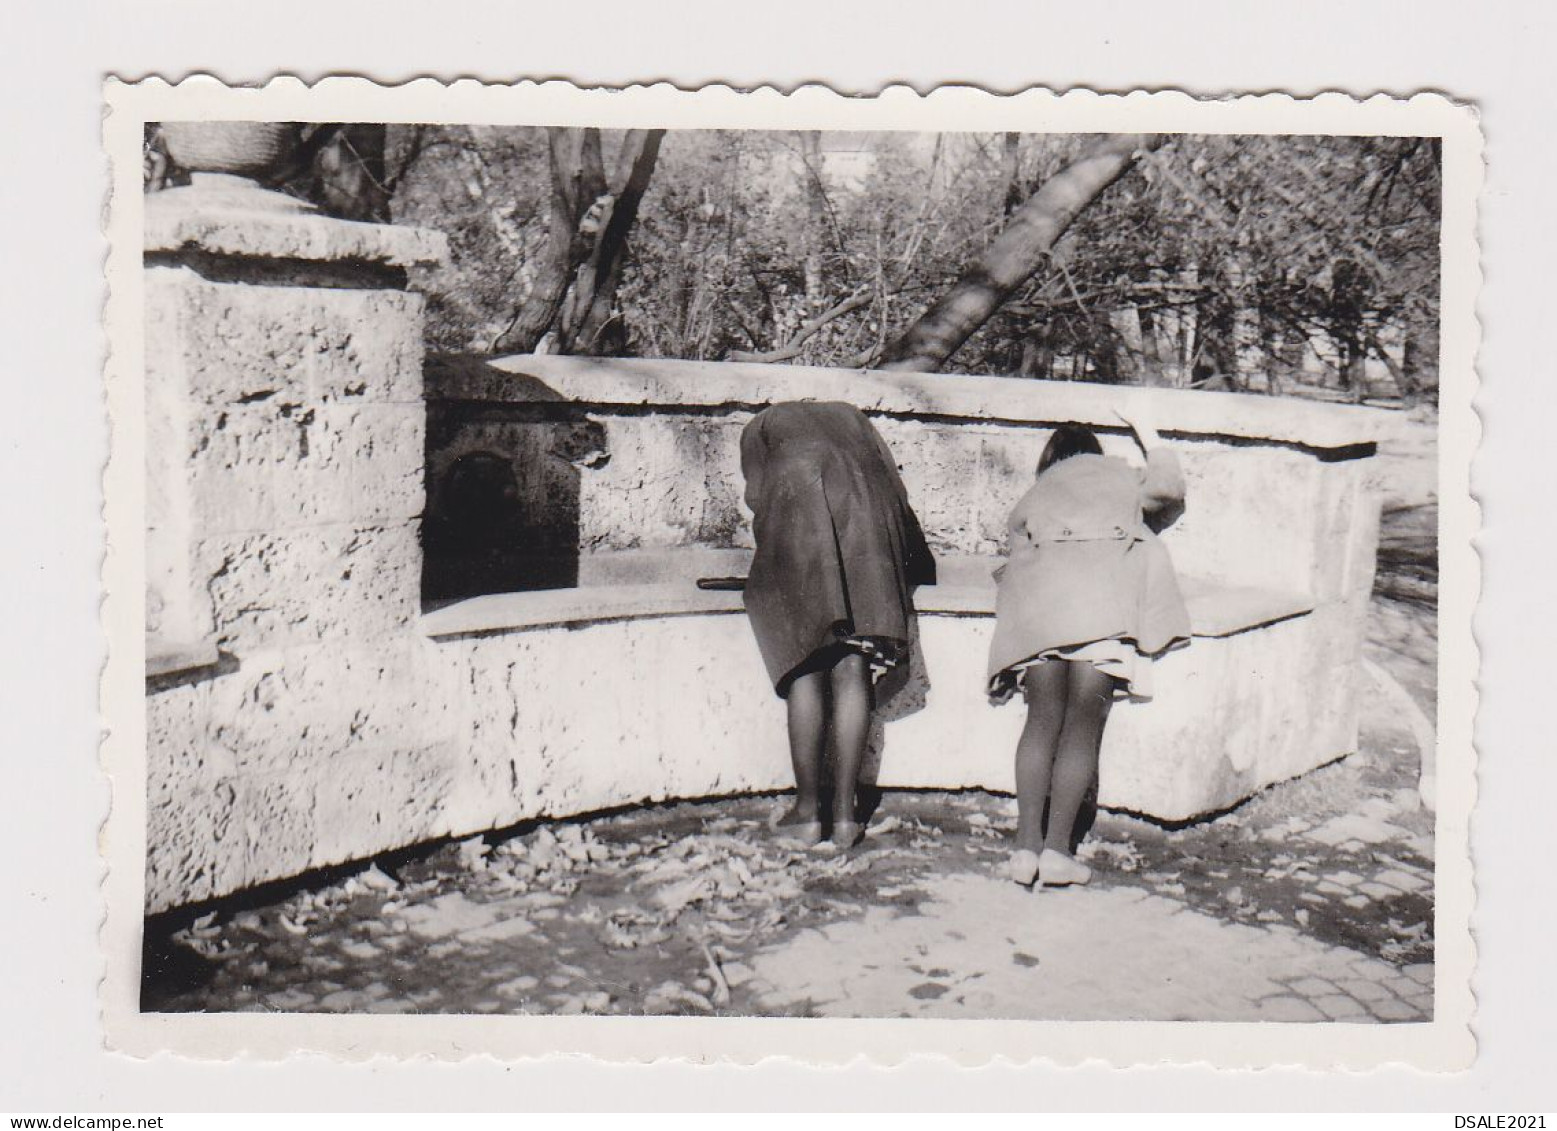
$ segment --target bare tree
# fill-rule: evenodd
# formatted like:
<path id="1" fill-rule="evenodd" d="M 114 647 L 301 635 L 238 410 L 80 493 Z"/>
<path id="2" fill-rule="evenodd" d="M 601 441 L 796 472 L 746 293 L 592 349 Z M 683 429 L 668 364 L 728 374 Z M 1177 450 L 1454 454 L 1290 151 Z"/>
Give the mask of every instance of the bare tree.
<path id="1" fill-rule="evenodd" d="M 558 350 L 593 352 L 610 318 L 611 302 L 620 279 L 628 235 L 655 166 L 664 130 L 630 130 L 622 142 L 615 185 L 607 182 L 598 128 L 548 128 L 551 198 L 548 213 L 548 235 L 528 297 L 492 347 L 499 352 L 532 352 L 547 333 L 555 333 Z"/>
<path id="2" fill-rule="evenodd" d="M 550 183 L 547 240 L 538 258 L 532 288 L 507 328 L 494 343 L 495 352 L 531 352 L 556 322 L 575 272 L 591 253 L 590 228 L 584 221 L 606 190 L 599 130 L 591 128 L 551 127 L 547 128 Z"/>

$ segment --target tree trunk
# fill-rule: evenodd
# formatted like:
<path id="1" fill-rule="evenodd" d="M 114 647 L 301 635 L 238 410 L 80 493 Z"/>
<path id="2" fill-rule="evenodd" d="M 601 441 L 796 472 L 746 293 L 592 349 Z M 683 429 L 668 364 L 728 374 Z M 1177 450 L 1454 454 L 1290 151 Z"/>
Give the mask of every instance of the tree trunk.
<path id="1" fill-rule="evenodd" d="M 631 130 L 623 140 L 618 162 L 615 198 L 589 261 L 576 282 L 575 309 L 581 313 L 576 325 L 565 328 L 561 336 L 562 352 L 598 353 L 616 351 L 602 348 L 606 342 L 604 332 L 611 319 L 611 310 L 626 258 L 627 241 L 655 167 L 665 130 Z"/>
<path id="2" fill-rule="evenodd" d="M 1005 189 L 1003 203 L 1003 215 L 1009 217 L 1019 208 L 1025 196 L 1020 175 L 1020 154 L 1019 149 L 1021 134 L 1017 132 L 1006 132 L 1003 137 L 1003 166 L 1005 181 Z"/>
<path id="3" fill-rule="evenodd" d="M 1144 329 L 1138 309 L 1133 306 L 1124 306 L 1109 312 L 1107 317 L 1115 337 L 1112 366 L 1117 380 L 1126 383 L 1156 384 L 1155 374 L 1145 369 Z"/>
<path id="4" fill-rule="evenodd" d="M 1163 142 L 1162 135 L 1129 134 L 1105 136 L 1048 181 L 1012 215 L 1011 222 L 951 288 L 891 345 L 885 353 L 884 369 L 929 372 L 939 369 L 994 313 L 1005 300 L 1041 266 L 1043 259 L 1076 217 L 1094 199 L 1133 165 L 1139 152 L 1155 148 Z"/>
<path id="5" fill-rule="evenodd" d="M 588 258 L 591 243 L 579 228 L 593 204 L 606 193 L 598 129 L 548 127 L 551 197 L 548 213 L 548 240 L 541 254 L 530 294 L 508 328 L 494 341 L 494 352 L 531 352 L 556 322 L 576 268 Z"/>
<path id="6" fill-rule="evenodd" d="M 806 223 L 804 231 L 803 262 L 803 285 L 806 299 L 813 301 L 824 297 L 822 254 L 827 221 L 825 192 L 822 180 L 822 160 L 820 144 L 820 131 L 800 131 L 799 136 L 802 161 L 803 191 L 806 203 Z"/>
<path id="7" fill-rule="evenodd" d="M 1023 378 L 1052 380 L 1053 370 L 1054 351 L 1049 345 L 1046 331 L 1032 330 L 1023 341 L 1023 349 L 1019 372 Z"/>
<path id="8" fill-rule="evenodd" d="M 312 170 L 313 182 L 310 196 L 327 214 L 350 220 L 383 223 L 390 221 L 390 194 L 386 186 L 386 150 L 387 128 L 384 124 L 356 123 L 339 126 L 330 141 L 315 154 Z"/>
<path id="9" fill-rule="evenodd" d="M 1416 327 L 1408 328 L 1405 337 L 1402 364 L 1403 375 L 1412 388 L 1412 404 L 1416 403 L 1424 395 L 1436 400 L 1439 379 L 1438 372 L 1439 341 L 1437 328 L 1433 326 L 1424 328 Z"/>
<path id="10" fill-rule="evenodd" d="M 1359 403 L 1364 399 L 1366 385 L 1365 376 L 1366 349 L 1360 338 L 1360 329 L 1355 322 L 1343 322 L 1337 329 L 1337 338 L 1340 351 L 1338 373 L 1340 388 L 1349 395 L 1351 399 Z"/>

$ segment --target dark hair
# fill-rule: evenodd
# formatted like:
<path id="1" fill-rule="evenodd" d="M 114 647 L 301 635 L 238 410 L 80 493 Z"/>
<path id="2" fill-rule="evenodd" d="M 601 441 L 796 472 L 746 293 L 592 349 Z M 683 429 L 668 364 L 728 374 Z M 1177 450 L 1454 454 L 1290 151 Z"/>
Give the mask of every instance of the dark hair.
<path id="1" fill-rule="evenodd" d="M 1056 463 L 1079 454 L 1102 454 L 1101 444 L 1094 433 L 1088 428 L 1077 425 L 1064 425 L 1055 430 L 1044 450 L 1037 466 L 1037 472 L 1041 473 Z"/>

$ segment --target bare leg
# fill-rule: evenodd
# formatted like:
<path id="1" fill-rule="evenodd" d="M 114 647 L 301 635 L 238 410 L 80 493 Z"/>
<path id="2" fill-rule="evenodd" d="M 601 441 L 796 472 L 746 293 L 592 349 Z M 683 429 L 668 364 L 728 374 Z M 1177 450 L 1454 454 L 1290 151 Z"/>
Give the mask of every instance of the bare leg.
<path id="1" fill-rule="evenodd" d="M 1091 871 L 1070 859 L 1073 829 L 1078 810 L 1097 773 L 1100 740 L 1113 698 L 1113 680 L 1087 662 L 1067 662 L 1065 712 L 1056 754 L 1051 787 L 1049 824 L 1044 841 L 1045 859 L 1042 869 L 1045 881 L 1085 883 Z M 1050 854 L 1059 854 L 1065 861 L 1049 861 Z"/>
<path id="2" fill-rule="evenodd" d="M 809 823 L 819 820 L 819 788 L 824 736 L 826 672 L 814 671 L 795 677 L 790 686 L 787 701 L 789 742 L 797 793 L 794 805 L 779 824 Z"/>
<path id="3" fill-rule="evenodd" d="M 1049 795 L 1055 752 L 1066 710 L 1066 663 L 1050 661 L 1037 664 L 1027 670 L 1024 683 L 1027 708 L 1027 718 L 1016 749 L 1015 778 L 1019 816 L 1016 844 L 1018 849 L 1038 852 L 1043 846 L 1042 824 L 1044 807 Z"/>
<path id="4" fill-rule="evenodd" d="M 855 824 L 855 802 L 859 776 L 867 741 L 871 706 L 871 683 L 868 662 L 860 654 L 848 653 L 830 671 L 832 697 L 831 716 L 835 790 L 832 813 L 835 829 L 841 824 L 852 830 Z"/>

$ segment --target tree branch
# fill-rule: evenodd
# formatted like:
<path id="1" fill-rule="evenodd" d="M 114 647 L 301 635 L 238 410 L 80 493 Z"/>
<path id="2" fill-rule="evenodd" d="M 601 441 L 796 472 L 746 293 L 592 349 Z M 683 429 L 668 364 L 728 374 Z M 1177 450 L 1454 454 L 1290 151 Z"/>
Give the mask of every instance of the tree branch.
<path id="1" fill-rule="evenodd" d="M 1088 148 L 1051 179 L 1012 215 L 1010 223 L 963 273 L 956 284 L 889 347 L 884 368 L 933 373 L 972 336 L 1037 269 L 1080 212 L 1132 167 L 1141 152 L 1158 148 L 1165 139 L 1163 135 L 1122 134 L 1106 136 Z"/>
<path id="2" fill-rule="evenodd" d="M 873 292 L 868 288 L 857 291 L 831 308 L 804 324 L 786 344 L 773 350 L 762 352 L 731 351 L 724 360 L 739 362 L 753 362 L 772 363 L 788 361 L 798 356 L 805 342 L 828 324 L 849 313 L 867 305 L 873 300 Z"/>

